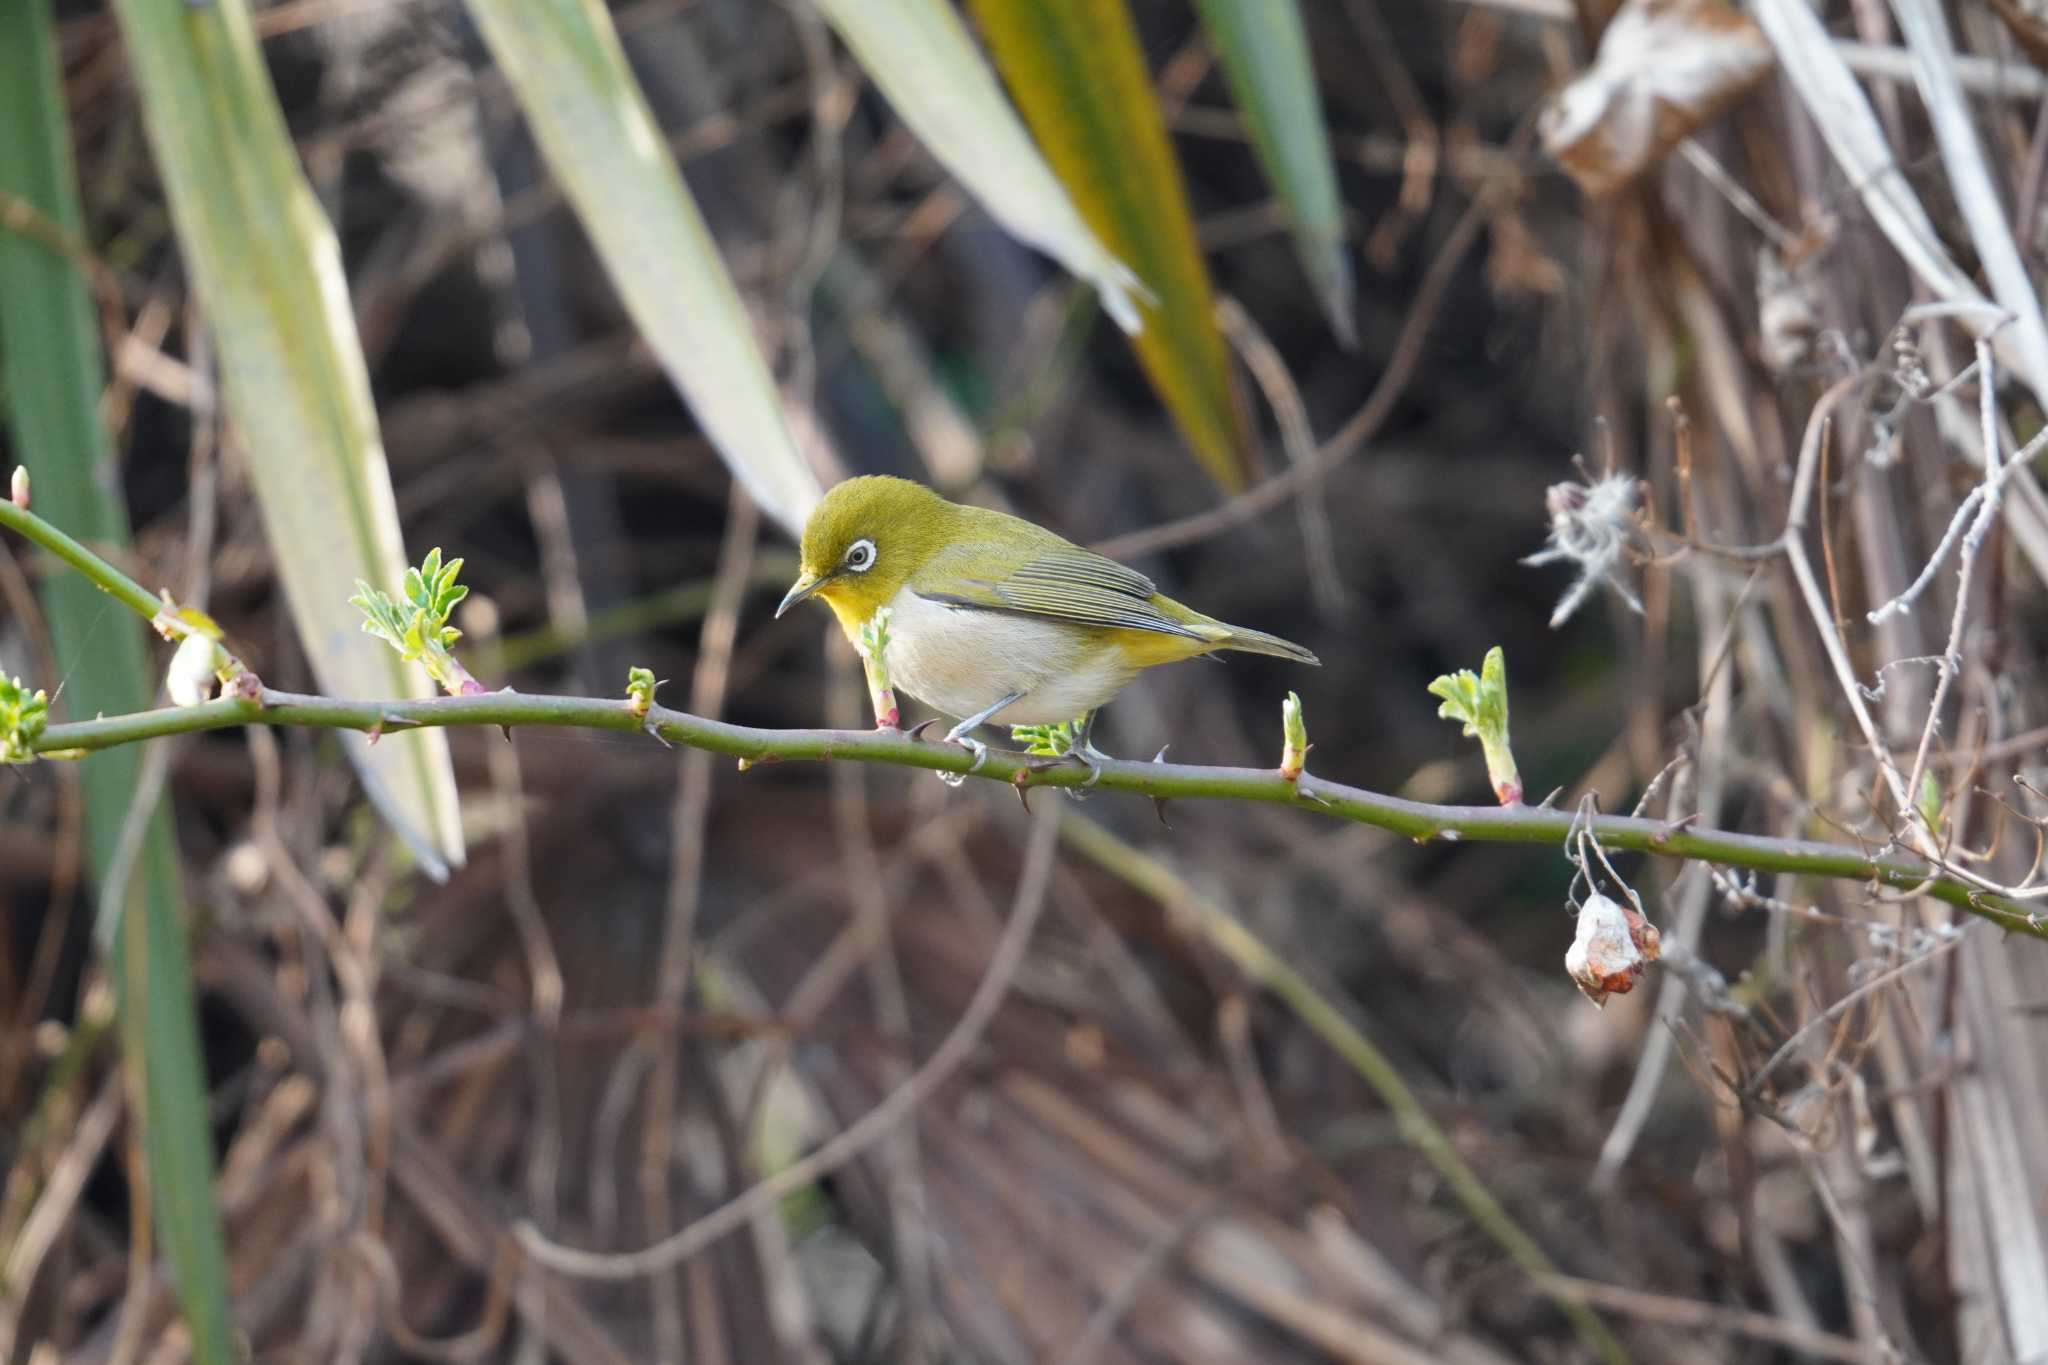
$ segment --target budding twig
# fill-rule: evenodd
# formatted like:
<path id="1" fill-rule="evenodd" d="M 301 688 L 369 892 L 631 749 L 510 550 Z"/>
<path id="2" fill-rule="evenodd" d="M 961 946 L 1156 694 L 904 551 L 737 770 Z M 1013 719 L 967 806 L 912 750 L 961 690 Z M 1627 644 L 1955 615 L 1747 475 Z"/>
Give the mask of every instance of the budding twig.
<path id="1" fill-rule="evenodd" d="M 655 678 L 651 669 L 635 666 L 630 668 L 626 688 L 629 713 L 644 721 L 653 705 L 656 691 L 664 683 Z"/>
<path id="2" fill-rule="evenodd" d="M 486 691 L 448 648 L 463 632 L 447 623 L 454 609 L 468 594 L 469 588 L 458 581 L 463 559 L 458 557 L 443 564 L 439 547 L 431 549 L 419 567 L 406 569 L 400 599 L 358 580 L 358 593 L 348 600 L 364 613 L 363 631 L 386 640 L 406 662 L 420 662 L 439 686 L 451 696 L 477 695 Z"/>
<path id="3" fill-rule="evenodd" d="M 880 607 L 861 630 L 857 648 L 861 657 L 870 700 L 878 729 L 889 730 L 900 729 L 900 711 L 892 690 L 886 663 L 886 652 L 890 641 L 889 624 L 892 614 L 891 607 Z"/>
<path id="4" fill-rule="evenodd" d="M 48 695 L 41 688 L 31 692 L 22 681 L 0 673 L 0 763 L 23 764 L 34 761 L 39 751 L 39 742 L 47 726 L 48 714 Z"/>
<path id="5" fill-rule="evenodd" d="M 1503 806 L 1519 806 L 1523 799 L 1523 787 L 1509 742 L 1508 709 L 1503 650 L 1498 645 L 1487 653 L 1479 676 L 1466 669 L 1436 678 L 1427 690 L 1444 700 L 1438 711 L 1441 718 L 1463 723 L 1465 736 L 1480 740 L 1496 797 Z"/>
<path id="6" fill-rule="evenodd" d="M 1283 752 L 1279 770 L 1282 779 L 1297 784 L 1304 772 L 1307 753 L 1312 746 L 1308 742 L 1301 702 L 1297 694 L 1290 690 L 1283 704 Z"/>

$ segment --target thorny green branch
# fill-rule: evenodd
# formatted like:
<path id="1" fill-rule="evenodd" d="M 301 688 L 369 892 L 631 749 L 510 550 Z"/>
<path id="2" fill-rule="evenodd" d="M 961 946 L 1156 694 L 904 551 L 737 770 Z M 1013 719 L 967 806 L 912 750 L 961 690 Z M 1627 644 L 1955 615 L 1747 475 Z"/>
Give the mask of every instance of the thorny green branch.
<path id="1" fill-rule="evenodd" d="M 0 524 L 34 542 L 80 572 L 103 590 L 147 619 L 153 619 L 163 604 L 157 597 L 100 557 L 91 549 L 27 509 L 28 480 L 11 480 L 21 491 L 21 501 L 0 501 Z"/>
<path id="2" fill-rule="evenodd" d="M 745 767 L 780 761 L 852 760 L 966 774 L 975 759 L 961 747 L 890 730 L 762 729 L 715 721 L 652 704 L 641 714 L 632 700 L 498 693 L 387 702 L 344 701 L 264 689 L 256 699 L 226 698 L 200 705 L 47 726 L 31 745 L 37 754 L 73 756 L 147 739 L 262 723 L 383 733 L 419 726 L 538 726 L 632 733 L 643 730 L 666 742 L 733 756 Z M 1468 807 L 1419 803 L 1325 780 L 1307 773 L 1290 782 L 1277 770 L 1113 760 L 1104 763 L 1097 789 L 1168 799 L 1227 799 L 1289 806 L 1366 824 L 1417 840 L 1561 844 L 1573 826 L 1572 812 L 1546 807 Z M 1904 854 L 1872 854 L 1841 845 L 1736 833 L 1636 817 L 1596 816 L 1587 825 L 1608 851 L 1635 851 L 1735 868 L 1859 881 L 1896 891 L 1928 895 L 2013 931 L 2048 940 L 2048 917 L 2033 916 L 2016 901 L 1975 890 Z M 976 777 L 1020 788 L 1081 786 L 1088 774 L 1079 764 L 1035 762 L 1027 756 L 992 749 Z"/>
<path id="3" fill-rule="evenodd" d="M 528 696 L 517 692 L 477 692 L 465 672 L 453 680 L 464 695 L 401 701 L 340 701 L 260 688 L 252 676 L 215 702 L 15 730 L 22 756 L 75 758 L 117 745 L 250 724 L 292 725 L 376 734 L 420 726 L 519 725 L 648 733 L 666 742 L 733 756 L 741 765 L 840 758 L 966 775 L 976 760 L 965 749 L 896 730 L 764 730 L 712 720 L 653 704 L 652 676 L 638 670 L 626 698 Z M 1312 810 L 1425 842 L 1433 839 L 1559 845 L 1575 827 L 1572 813 L 1543 806 L 1435 806 L 1326 781 L 1301 771 L 1291 749 L 1280 768 L 1219 768 L 1180 763 L 1103 761 L 1096 787 L 1167 800 L 1255 801 Z M 1579 825 L 1607 847 L 1760 872 L 1783 872 L 1856 881 L 1895 891 L 1931 896 L 2010 931 L 2048 940 L 2048 917 L 2032 914 L 2017 901 L 1969 885 L 1914 856 L 1604 814 Z M 139 614 L 179 635 L 196 627 L 166 616 L 167 603 L 22 505 L 0 501 L 0 523 L 53 553 Z M 1082 766 L 991 750 L 975 777 L 1012 784 L 1020 795 L 1034 787 L 1078 787 L 1089 778 Z M 1493 658 L 1469 701 L 1478 734 L 1506 747 L 1505 677 Z M 406 607 L 443 629 L 455 599 L 454 574 L 444 571 L 414 594 L 410 575 Z M 1489 682 L 1501 696 L 1481 696 Z"/>

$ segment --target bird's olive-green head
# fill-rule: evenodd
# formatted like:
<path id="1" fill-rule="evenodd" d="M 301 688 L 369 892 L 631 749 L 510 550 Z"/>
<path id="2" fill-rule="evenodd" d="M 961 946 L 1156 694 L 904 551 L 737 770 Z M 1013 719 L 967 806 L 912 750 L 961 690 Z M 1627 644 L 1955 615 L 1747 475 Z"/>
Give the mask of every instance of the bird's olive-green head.
<path id="1" fill-rule="evenodd" d="M 919 566 L 953 541 L 961 509 L 919 483 L 886 476 L 862 476 L 842 482 L 829 491 L 810 514 L 801 539 L 800 576 L 778 607 L 777 616 L 814 595 L 825 599 L 851 635 L 896 594 Z"/>

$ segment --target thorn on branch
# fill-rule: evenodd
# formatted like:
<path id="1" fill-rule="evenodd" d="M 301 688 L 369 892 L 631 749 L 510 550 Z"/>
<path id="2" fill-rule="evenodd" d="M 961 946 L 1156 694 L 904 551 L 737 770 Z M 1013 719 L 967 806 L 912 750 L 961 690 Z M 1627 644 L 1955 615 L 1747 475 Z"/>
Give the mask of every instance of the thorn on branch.
<path id="1" fill-rule="evenodd" d="M 387 726 L 398 729 L 420 728 L 421 723 L 404 716 L 387 712 L 381 714 L 368 732 L 370 743 L 374 746 L 384 734 Z"/>
<path id="2" fill-rule="evenodd" d="M 1155 810 L 1155 814 L 1161 826 L 1170 830 L 1172 827 L 1166 817 L 1166 809 L 1168 798 L 1156 795 L 1151 797 Z M 1162 745 L 1161 749 L 1156 753 L 1152 762 L 1156 764 L 1164 764 L 1167 751 L 1170 745 Z"/>
<path id="3" fill-rule="evenodd" d="M 1652 846 L 1660 848 L 1674 835 L 1694 824 L 1700 819 L 1700 812 L 1695 811 L 1673 820 L 1668 820 L 1661 825 L 1658 831 L 1651 839 Z"/>

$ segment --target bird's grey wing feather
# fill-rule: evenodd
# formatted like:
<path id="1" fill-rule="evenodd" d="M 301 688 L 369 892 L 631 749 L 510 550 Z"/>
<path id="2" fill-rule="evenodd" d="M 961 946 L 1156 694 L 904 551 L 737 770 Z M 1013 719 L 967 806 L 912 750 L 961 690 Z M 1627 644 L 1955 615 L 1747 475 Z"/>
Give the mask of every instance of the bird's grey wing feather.
<path id="1" fill-rule="evenodd" d="M 910 586 L 922 597 L 945 605 L 1051 618 L 1083 625 L 1148 631 L 1197 639 L 1207 638 L 1199 630 L 1164 613 L 1150 601 L 1156 590 L 1150 578 L 1124 565 L 1073 545 L 1046 549 L 1000 579 L 967 570 L 962 562 L 972 556 L 966 551 L 944 551 L 913 576 Z"/>

